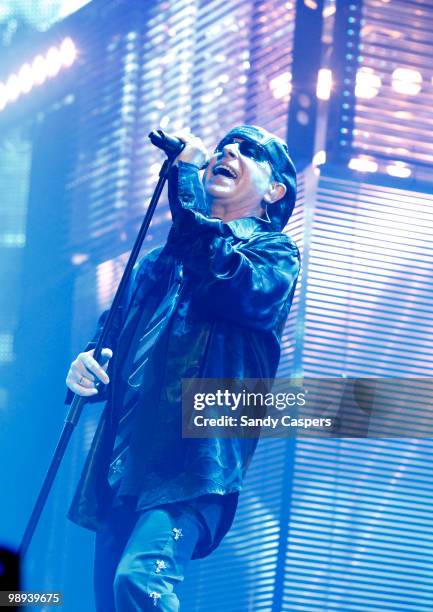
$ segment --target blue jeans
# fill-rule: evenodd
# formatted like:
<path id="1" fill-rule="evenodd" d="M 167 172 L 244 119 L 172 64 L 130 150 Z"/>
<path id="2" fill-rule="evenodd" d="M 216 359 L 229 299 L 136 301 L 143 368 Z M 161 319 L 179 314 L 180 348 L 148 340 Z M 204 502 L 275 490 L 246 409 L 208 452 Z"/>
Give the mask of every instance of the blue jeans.
<path id="1" fill-rule="evenodd" d="M 96 535 L 94 577 L 95 599 L 97 612 L 140 612 L 160 610 L 167 612 L 177 612 L 180 608 L 180 602 L 173 589 L 184 579 L 185 570 L 200 537 L 204 535 L 205 528 L 194 510 L 184 503 L 176 503 L 138 513 L 125 506 L 112 509 L 104 530 Z"/>

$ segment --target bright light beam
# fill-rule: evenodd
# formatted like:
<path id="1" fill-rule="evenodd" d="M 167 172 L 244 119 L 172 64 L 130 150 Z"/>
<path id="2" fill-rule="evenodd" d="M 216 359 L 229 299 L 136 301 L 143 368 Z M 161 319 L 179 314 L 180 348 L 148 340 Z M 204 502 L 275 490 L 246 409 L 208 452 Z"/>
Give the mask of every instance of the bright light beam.
<path id="1" fill-rule="evenodd" d="M 367 158 L 361 157 L 356 158 L 351 158 L 348 165 L 349 168 L 360 172 L 376 172 L 378 168 L 378 164 L 374 160 Z"/>
<path id="2" fill-rule="evenodd" d="M 332 88 L 332 70 L 325 68 L 323 68 L 318 71 L 317 85 L 316 90 L 316 96 L 321 100 L 329 100 L 331 94 Z"/>
<path id="3" fill-rule="evenodd" d="M 4 82 L 0 82 L 0 112 L 4 110 L 7 106 L 16 101 L 22 95 L 26 95 L 36 86 L 42 85 L 47 79 L 56 77 L 63 68 L 69 68 L 75 62 L 77 55 L 77 49 L 72 39 L 67 36 L 58 47 L 52 45 L 45 55 L 38 54 L 30 63 L 23 64 L 17 73 L 10 74 Z"/>
<path id="4" fill-rule="evenodd" d="M 62 61 L 62 65 L 65 67 L 70 67 L 74 62 L 77 56 L 77 50 L 74 43 L 70 37 L 64 39 L 60 47 L 60 54 Z"/>
<path id="5" fill-rule="evenodd" d="M 369 68 L 363 67 L 357 72 L 356 79 L 355 95 L 360 98 L 368 99 L 372 99 L 377 95 L 382 84 L 380 76 L 373 71 L 373 70 Z"/>
<path id="6" fill-rule="evenodd" d="M 392 74 L 392 86 L 395 91 L 400 94 L 413 96 L 418 94 L 421 90 L 423 81 L 421 73 L 416 70 L 405 68 L 397 68 Z"/>

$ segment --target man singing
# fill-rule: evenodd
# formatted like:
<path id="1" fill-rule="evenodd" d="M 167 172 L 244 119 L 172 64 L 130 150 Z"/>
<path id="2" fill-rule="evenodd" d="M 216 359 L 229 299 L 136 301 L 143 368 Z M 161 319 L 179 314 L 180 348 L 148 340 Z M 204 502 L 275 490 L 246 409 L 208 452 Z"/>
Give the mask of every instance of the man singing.
<path id="1" fill-rule="evenodd" d="M 70 390 L 94 401 L 107 400 L 68 516 L 76 523 L 97 531 L 94 576 L 97 612 L 135 612 L 158 609 L 172 612 L 180 609 L 175 589 L 190 559 L 205 557 L 217 547 L 232 524 L 245 473 L 255 450 L 257 438 L 181 438 L 181 382 L 183 378 L 274 378 L 279 361 L 281 332 L 288 315 L 299 270 L 299 252 L 293 241 L 282 231 L 294 207 L 296 192 L 296 173 L 284 141 L 257 126 L 241 126 L 230 130 L 214 150 L 201 181 L 199 171 L 209 159 L 202 141 L 194 136 L 180 137 L 186 143 L 169 178 L 169 201 L 174 221 L 165 247 L 150 252 L 136 267 L 134 279 L 111 340 L 101 354 L 110 365 L 102 367 L 93 359 L 91 345 L 73 361 L 66 380 Z M 98 381 L 104 383 L 103 391 L 95 388 Z"/>

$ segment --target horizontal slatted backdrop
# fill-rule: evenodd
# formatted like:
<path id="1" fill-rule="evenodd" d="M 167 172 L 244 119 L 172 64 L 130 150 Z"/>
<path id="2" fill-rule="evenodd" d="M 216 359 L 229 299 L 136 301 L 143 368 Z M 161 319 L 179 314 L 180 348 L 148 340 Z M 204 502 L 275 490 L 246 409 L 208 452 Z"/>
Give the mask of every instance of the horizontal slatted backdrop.
<path id="1" fill-rule="evenodd" d="M 304 612 L 321 611 L 350 612 L 431 612 L 433 596 L 433 549 L 431 495 L 433 482 L 432 463 L 433 447 L 430 440 L 341 440 L 335 441 L 298 442 L 291 517 L 286 560 L 283 610 Z"/>
<path id="2" fill-rule="evenodd" d="M 357 176 L 352 180 L 322 176 L 318 186 L 317 202 L 312 223 L 309 262 L 303 361 L 305 374 L 326 376 L 421 376 L 433 374 L 433 325 L 431 316 L 433 300 L 433 249 L 431 238 L 433 227 L 433 196 L 424 193 L 360 182 Z"/>
<path id="3" fill-rule="evenodd" d="M 431 165 L 433 157 L 433 145 L 431 137 L 433 122 L 431 111 L 433 100 L 432 40 L 433 34 L 433 3 L 427 0 L 392 0 L 388 3 L 375 0 L 364 0 L 362 4 L 362 21 L 360 33 L 359 63 L 356 95 L 354 145 L 357 150 L 363 152 L 367 151 L 394 161 L 402 160 L 411 164 Z"/>
<path id="4" fill-rule="evenodd" d="M 338 141 L 337 156 L 369 160 L 379 170 L 392 176 L 414 176 L 428 180 L 431 174 L 430 167 L 433 157 L 433 145 L 431 136 L 433 125 L 431 110 L 433 103 L 433 48 L 431 43 L 433 34 L 433 2 L 429 0 L 366 0 L 355 2 L 344 2 L 337 1 L 338 19 L 334 37 L 341 41 L 334 63 L 334 90 L 338 93 L 334 117 L 329 129 L 330 141 Z"/>
<path id="5" fill-rule="evenodd" d="M 433 547 L 431 497 L 433 478 L 431 441 L 411 439 L 331 440 L 298 440 L 297 446 L 284 576 L 283 610 L 305 612 L 332 610 L 339 612 L 426 612 L 432 609 Z M 316 185 L 315 205 L 309 234 L 307 279 L 305 283 L 305 320 L 303 362 L 304 375 L 318 377 L 413 377 L 432 376 L 433 350 L 431 315 L 433 300 L 433 249 L 430 238 L 433 228 L 433 196 L 420 192 L 363 182 L 350 176 L 336 178 L 323 172 Z M 400 427 L 409 427 L 411 415 L 401 412 Z M 420 393 L 414 388 L 414 404 Z"/>

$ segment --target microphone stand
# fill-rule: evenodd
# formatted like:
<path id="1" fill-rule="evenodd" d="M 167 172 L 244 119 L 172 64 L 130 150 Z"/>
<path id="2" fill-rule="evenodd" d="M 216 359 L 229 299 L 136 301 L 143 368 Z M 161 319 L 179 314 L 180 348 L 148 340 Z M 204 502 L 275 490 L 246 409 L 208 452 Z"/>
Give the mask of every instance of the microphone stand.
<path id="1" fill-rule="evenodd" d="M 128 287 L 132 271 L 138 257 L 162 191 L 176 157 L 185 145 L 181 141 L 176 150 L 167 147 L 167 157 L 162 166 L 159 174 L 159 178 L 139 232 L 129 258 L 98 341 L 95 348 L 93 358 L 99 362 L 102 350 L 114 324 L 119 307 L 123 303 L 123 299 Z M 41 488 L 23 535 L 19 549 L 20 556 L 24 557 L 30 544 L 62 460 L 65 453 L 73 431 L 79 420 L 87 398 L 75 394 L 68 413 L 58 442 Z M 163 142 L 158 144 L 153 137 L 154 131 L 149 135 L 154 145 L 164 148 Z"/>

